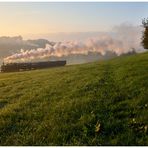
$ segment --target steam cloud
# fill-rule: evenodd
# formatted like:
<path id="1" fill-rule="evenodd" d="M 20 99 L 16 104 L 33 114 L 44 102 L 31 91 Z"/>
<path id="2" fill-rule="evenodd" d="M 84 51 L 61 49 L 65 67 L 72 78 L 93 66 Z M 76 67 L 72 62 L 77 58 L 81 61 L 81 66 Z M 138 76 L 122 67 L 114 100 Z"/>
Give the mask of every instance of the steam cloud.
<path id="1" fill-rule="evenodd" d="M 118 56 L 122 54 L 134 51 L 135 52 L 143 51 L 144 49 L 140 46 L 141 38 L 142 28 L 128 24 L 122 24 L 122 25 L 114 27 L 112 33 L 105 33 L 97 37 L 93 37 L 84 41 L 72 41 L 58 42 L 53 45 L 47 44 L 45 48 L 40 48 L 28 50 L 25 50 L 21 49 L 21 51 L 5 58 L 4 57 L 4 61 L 5 63 L 18 62 L 22 62 L 29 61 L 35 59 L 42 59 L 53 56 L 58 57 L 67 56 L 75 54 L 79 54 L 86 55 L 90 52 L 95 52 L 104 55 L 108 52 L 113 52 L 117 54 Z"/>

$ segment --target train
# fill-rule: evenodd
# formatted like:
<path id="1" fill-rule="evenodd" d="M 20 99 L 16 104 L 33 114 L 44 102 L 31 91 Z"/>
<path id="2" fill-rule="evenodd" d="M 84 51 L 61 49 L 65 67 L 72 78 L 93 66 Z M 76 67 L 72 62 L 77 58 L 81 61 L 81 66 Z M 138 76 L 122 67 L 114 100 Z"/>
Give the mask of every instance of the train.
<path id="1" fill-rule="evenodd" d="M 5 64 L 3 63 L 1 67 L 1 72 L 14 72 L 25 71 L 32 70 L 41 69 L 55 67 L 64 66 L 66 65 L 66 61 L 65 60 L 63 61 L 49 61 L 39 62 L 23 63 L 9 63 Z"/>

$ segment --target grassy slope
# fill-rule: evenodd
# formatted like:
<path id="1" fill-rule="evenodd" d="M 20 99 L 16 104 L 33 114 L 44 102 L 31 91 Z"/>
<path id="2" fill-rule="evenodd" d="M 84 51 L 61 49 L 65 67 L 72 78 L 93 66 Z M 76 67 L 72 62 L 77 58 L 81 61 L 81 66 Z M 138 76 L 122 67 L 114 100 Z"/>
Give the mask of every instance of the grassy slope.
<path id="1" fill-rule="evenodd" d="M 0 74 L 0 145 L 148 145 L 148 74 L 148 51 L 147 53 L 126 57 L 121 57 L 108 61 L 57 68 L 17 73 Z"/>

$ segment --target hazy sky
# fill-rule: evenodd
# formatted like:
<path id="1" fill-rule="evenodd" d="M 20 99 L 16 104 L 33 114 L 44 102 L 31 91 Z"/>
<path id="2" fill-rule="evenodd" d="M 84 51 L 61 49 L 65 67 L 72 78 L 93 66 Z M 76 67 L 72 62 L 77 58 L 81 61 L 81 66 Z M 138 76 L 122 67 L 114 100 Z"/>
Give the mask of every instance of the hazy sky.
<path id="1" fill-rule="evenodd" d="M 93 2 L 95 3 L 87 2 L 72 2 L 74 3 L 66 2 L 68 3 L 63 2 L 63 3 L 59 2 L 55 3 L 47 2 L 29 2 L 23 3 L 17 2 L 13 3 L 11 2 L 6 3 L 0 2 L 0 36 L 6 35 L 7 36 L 20 35 L 24 36 L 33 34 L 35 35 L 39 34 L 43 34 L 63 32 L 69 33 L 70 32 L 81 32 L 104 31 L 110 31 L 113 26 L 118 25 L 122 23 L 127 22 L 137 25 L 141 25 L 141 19 L 148 16 L 148 2 L 135 2 L 130 3 L 126 2 L 121 3 L 121 2 L 116 3 L 110 2 L 103 3 L 99 2 Z"/>

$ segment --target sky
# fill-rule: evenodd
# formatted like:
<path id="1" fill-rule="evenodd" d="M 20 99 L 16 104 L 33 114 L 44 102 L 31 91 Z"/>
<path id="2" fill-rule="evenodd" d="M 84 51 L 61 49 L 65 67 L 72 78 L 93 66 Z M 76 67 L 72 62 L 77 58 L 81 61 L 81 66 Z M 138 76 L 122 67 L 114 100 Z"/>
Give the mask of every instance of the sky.
<path id="1" fill-rule="evenodd" d="M 19 35 L 30 38 L 33 36 L 43 36 L 49 34 L 57 34 L 61 32 L 66 33 L 89 32 L 104 32 L 110 31 L 115 26 L 127 22 L 136 25 L 141 25 L 142 18 L 148 17 L 148 2 L 54 2 L 56 3 L 50 2 L 9 2 L 5 3 L 0 1 L 0 36 L 14 36 Z"/>

